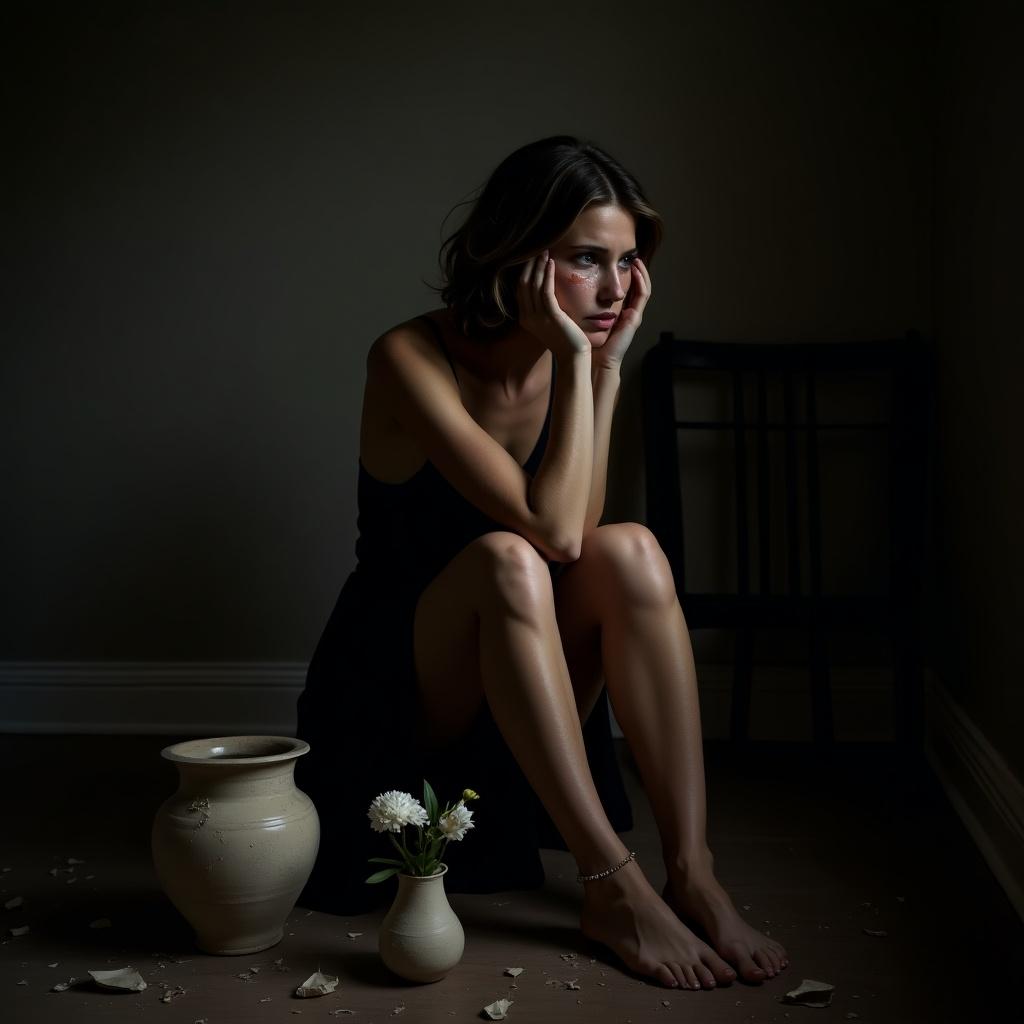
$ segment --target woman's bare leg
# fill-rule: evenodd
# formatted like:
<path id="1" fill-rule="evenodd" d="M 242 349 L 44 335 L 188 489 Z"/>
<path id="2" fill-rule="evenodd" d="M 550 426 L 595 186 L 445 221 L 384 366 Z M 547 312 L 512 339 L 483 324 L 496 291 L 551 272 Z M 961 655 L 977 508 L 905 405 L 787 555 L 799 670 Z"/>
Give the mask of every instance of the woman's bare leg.
<path id="1" fill-rule="evenodd" d="M 580 713 L 585 721 L 605 681 L 615 715 L 634 755 L 660 832 L 667 879 L 663 897 L 682 915 L 705 928 L 716 950 L 750 982 L 772 977 L 789 962 L 783 946 L 744 923 L 714 875 L 712 856 L 707 844 L 705 782 L 696 676 L 686 624 L 676 594 L 670 566 L 652 534 L 639 524 L 609 524 L 585 537 L 581 557 L 555 582 L 556 610 Z"/>
<path id="2" fill-rule="evenodd" d="M 414 642 L 417 674 L 423 708 L 425 742 L 441 746 L 468 728 L 484 698 L 509 748 L 586 875 L 618 863 L 628 852 L 608 821 L 590 773 L 572 687 L 560 641 L 550 575 L 538 553 L 520 536 L 497 531 L 476 540 L 457 556 L 426 589 L 417 607 Z M 585 935 L 610 947 L 630 968 L 672 986 L 700 988 L 731 980 L 736 973 L 705 943 L 696 937 L 649 884 L 638 864 L 632 862 L 609 877 L 584 884 L 581 922 Z"/>

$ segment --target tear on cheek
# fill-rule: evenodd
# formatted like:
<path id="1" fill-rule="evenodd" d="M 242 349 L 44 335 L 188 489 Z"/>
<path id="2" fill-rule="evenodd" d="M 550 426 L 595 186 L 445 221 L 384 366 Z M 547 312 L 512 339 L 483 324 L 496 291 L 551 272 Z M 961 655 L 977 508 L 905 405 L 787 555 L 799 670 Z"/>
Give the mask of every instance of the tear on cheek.
<path id="1" fill-rule="evenodd" d="M 581 274 L 571 271 L 568 275 L 567 282 L 572 285 L 578 287 L 593 288 L 597 285 L 593 279 Z"/>

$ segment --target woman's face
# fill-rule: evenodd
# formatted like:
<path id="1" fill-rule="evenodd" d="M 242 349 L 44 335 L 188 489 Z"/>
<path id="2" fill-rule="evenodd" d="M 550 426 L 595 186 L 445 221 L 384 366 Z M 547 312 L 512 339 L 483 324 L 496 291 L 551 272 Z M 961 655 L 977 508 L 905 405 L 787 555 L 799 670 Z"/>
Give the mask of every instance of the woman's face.
<path id="1" fill-rule="evenodd" d="M 634 218 L 629 212 L 616 205 L 603 204 L 588 206 L 577 218 L 565 235 L 551 247 L 550 254 L 554 261 L 554 285 L 555 295 L 561 309 L 584 330 L 594 347 L 601 347 L 609 335 L 629 290 L 632 278 L 631 265 L 637 255 Z"/>

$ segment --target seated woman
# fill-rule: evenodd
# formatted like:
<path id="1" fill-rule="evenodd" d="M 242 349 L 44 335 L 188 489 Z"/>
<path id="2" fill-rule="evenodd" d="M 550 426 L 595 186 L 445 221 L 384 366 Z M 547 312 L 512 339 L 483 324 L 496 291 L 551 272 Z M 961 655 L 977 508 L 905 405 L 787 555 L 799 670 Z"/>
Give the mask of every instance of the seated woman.
<path id="1" fill-rule="evenodd" d="M 687 629 L 666 558 L 651 533 L 638 523 L 601 524 L 609 443 L 622 366 L 652 291 L 648 265 L 661 237 L 661 222 L 632 176 L 600 148 L 561 135 L 517 149 L 496 168 L 462 226 L 443 244 L 443 307 L 393 327 L 376 340 L 368 353 L 359 458 L 357 560 L 319 642 L 300 701 L 298 734 L 312 745 L 295 776 L 319 807 L 323 831 L 318 861 L 301 903 L 348 915 L 372 908 L 380 887 L 363 885 L 375 846 L 365 813 L 375 794 L 391 788 L 417 792 L 427 777 L 442 800 L 468 785 L 480 793 L 471 840 L 448 848 L 448 890 L 486 892 L 539 886 L 544 880 L 537 846 L 558 844 L 575 856 L 582 884 L 582 933 L 613 950 L 629 968 L 671 987 L 709 988 L 737 977 L 756 982 L 775 975 L 788 964 L 784 947 L 744 923 L 714 875 L 705 829 L 705 788 L 697 688 Z M 633 824 L 613 752 L 606 696 L 633 753 L 659 829 L 667 883 L 659 896 L 617 834 Z"/>

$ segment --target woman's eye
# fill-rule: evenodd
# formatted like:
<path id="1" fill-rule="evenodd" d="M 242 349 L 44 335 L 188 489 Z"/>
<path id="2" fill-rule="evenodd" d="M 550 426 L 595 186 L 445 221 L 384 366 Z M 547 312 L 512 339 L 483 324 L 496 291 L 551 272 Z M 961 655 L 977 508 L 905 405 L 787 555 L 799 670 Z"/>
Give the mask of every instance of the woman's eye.
<path id="1" fill-rule="evenodd" d="M 596 254 L 587 252 L 576 254 L 575 258 L 581 265 L 588 266 L 596 266 Z M 634 253 L 622 257 L 619 262 L 627 270 L 636 260 L 639 254 Z"/>

